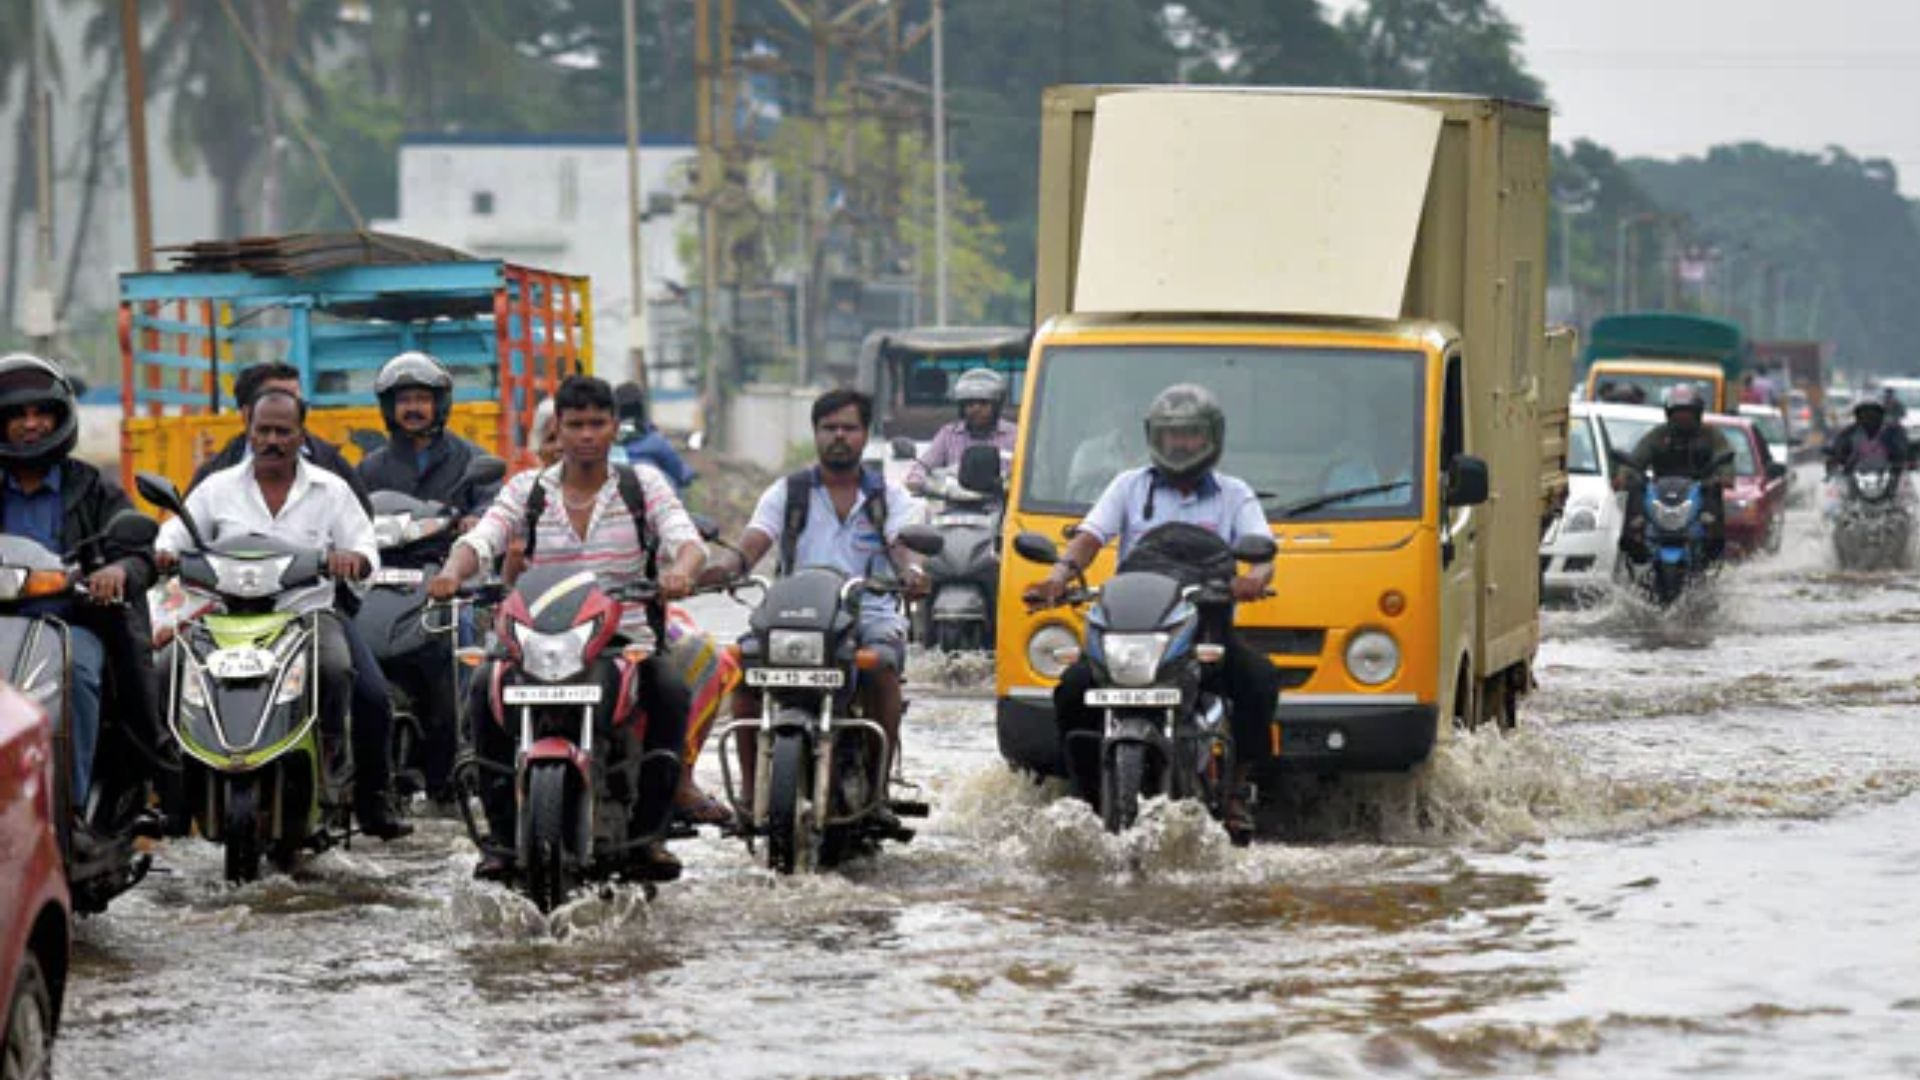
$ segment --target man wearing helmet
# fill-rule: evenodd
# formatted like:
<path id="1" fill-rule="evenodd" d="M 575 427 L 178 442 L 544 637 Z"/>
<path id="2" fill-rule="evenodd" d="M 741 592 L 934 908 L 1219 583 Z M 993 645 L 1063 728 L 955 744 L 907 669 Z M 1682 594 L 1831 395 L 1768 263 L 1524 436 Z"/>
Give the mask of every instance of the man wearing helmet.
<path id="1" fill-rule="evenodd" d="M 396 491 L 418 499 L 444 503 L 461 514 L 460 531 L 464 532 L 492 500 L 494 488 L 477 489 L 462 478 L 470 463 L 485 453 L 478 446 L 446 431 L 452 404 L 453 377 L 434 357 L 419 351 L 400 353 L 385 364 L 376 377 L 375 391 L 389 438 L 388 444 L 366 454 L 356 471 L 369 491 Z"/>
<path id="2" fill-rule="evenodd" d="M 33 540 L 56 555 L 67 556 L 76 544 L 102 534 L 110 518 L 133 509 L 127 494 L 92 465 L 70 457 L 80 431 L 72 385 L 56 366 L 36 356 L 17 352 L 0 358 L 0 467 L 6 475 L 0 490 L 0 522 L 6 534 Z M 72 685 L 72 801 L 81 806 L 91 782 L 105 688 L 114 698 L 109 711 L 138 744 L 154 746 L 157 713 L 149 691 L 151 652 L 144 593 L 155 577 L 151 548 L 131 549 L 108 543 L 99 551 L 81 552 L 89 603 L 53 599 L 31 602 L 22 613 L 57 616 L 69 624 Z"/>
<path id="3" fill-rule="evenodd" d="M 698 477 L 650 420 L 645 393 L 637 383 L 628 381 L 614 388 L 618 425 L 615 448 L 626 458 L 624 463 L 636 465 L 644 463 L 651 465 L 671 482 L 677 495 L 681 493 Z"/>
<path id="4" fill-rule="evenodd" d="M 1894 470 L 1904 470 L 1909 464 L 1911 450 L 1901 424 L 1888 422 L 1887 411 L 1881 399 L 1867 397 L 1857 402 L 1853 409 L 1854 422 L 1841 429 L 1828 446 L 1826 468 L 1828 475 L 1870 462 Z"/>
<path id="5" fill-rule="evenodd" d="M 911 493 L 919 494 L 925 492 L 929 471 L 957 468 L 966 449 L 976 445 L 990 445 L 1006 455 L 1014 450 L 1018 426 L 1002 416 L 1008 393 L 1006 376 L 989 368 L 979 367 L 964 372 L 954 383 L 952 392 L 960 417 L 940 428 L 933 438 L 926 453 L 911 466 L 904 484 Z"/>
<path id="6" fill-rule="evenodd" d="M 1230 545 L 1243 536 L 1268 533 L 1270 527 L 1254 490 L 1243 480 L 1214 471 L 1225 441 L 1225 416 L 1210 391 L 1196 384 L 1180 384 L 1163 389 L 1150 406 L 1143 424 L 1152 465 L 1119 473 L 1092 507 L 1049 576 L 1026 592 L 1029 603 L 1056 603 L 1108 542 L 1117 540 L 1123 564 L 1140 539 L 1151 530 L 1173 522 L 1200 526 Z M 1249 765 L 1266 745 L 1279 687 L 1278 674 L 1267 659 L 1228 634 L 1226 653 L 1216 675 L 1233 704 L 1232 727 L 1239 760 L 1234 789 L 1242 790 Z M 1099 728 L 1100 715 L 1085 705 L 1084 696 L 1093 681 L 1090 663 L 1084 656 L 1066 669 L 1054 694 L 1056 721 L 1080 796 L 1094 803 L 1097 773 L 1087 740 L 1068 740 L 1069 733 Z M 1230 590 L 1235 601 L 1253 601 L 1266 594 L 1274 569 L 1269 562 L 1233 576 Z M 1243 834 L 1252 825 L 1237 793 L 1228 808 L 1228 830 Z"/>
<path id="7" fill-rule="evenodd" d="M 1666 390 L 1662 397 L 1667 421 L 1651 429 L 1629 453 L 1627 464 L 1617 473 L 1615 487 L 1627 489 L 1626 515 L 1621 534 L 1621 550 L 1635 562 L 1644 562 L 1650 554 L 1646 551 L 1643 487 L 1645 475 L 1690 477 L 1706 481 L 1702 486 L 1703 520 L 1708 529 L 1707 556 L 1717 560 L 1724 549 L 1725 529 L 1721 487 L 1732 481 L 1732 446 L 1718 429 L 1704 424 L 1705 398 L 1699 387 L 1684 382 Z"/>

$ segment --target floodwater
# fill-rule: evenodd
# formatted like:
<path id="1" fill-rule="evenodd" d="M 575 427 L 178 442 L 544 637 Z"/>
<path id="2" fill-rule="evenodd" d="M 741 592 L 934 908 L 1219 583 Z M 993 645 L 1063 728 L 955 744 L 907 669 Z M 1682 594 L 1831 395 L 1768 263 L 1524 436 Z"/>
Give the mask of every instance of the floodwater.
<path id="1" fill-rule="evenodd" d="M 655 1075 L 730 1077 L 1658 1075 L 1920 1076 L 1920 576 L 1836 574 L 1804 509 L 1783 555 L 1723 577 L 1718 600 L 1665 627 L 1627 602 L 1548 614 L 1539 680 L 1516 732 L 1461 737 L 1415 776 L 1304 787 L 1285 839 L 1236 851 L 1203 819 L 1161 806 L 1127 837 L 1104 837 L 1091 815 L 999 766 L 983 666 L 915 664 L 925 683 L 908 718 L 909 772 L 936 806 L 919 839 L 835 875 L 780 881 L 755 868 L 741 844 L 710 837 L 677 845 L 689 872 L 649 904 L 633 892 L 583 899 L 544 921 L 513 895 L 469 880 L 472 853 L 454 822 L 429 819 L 412 840 L 326 854 L 297 874 L 234 890 L 221 883 L 218 850 L 192 841 L 169 844 L 158 875 L 82 926 L 57 1065 L 69 1077 L 573 1077 Z"/>

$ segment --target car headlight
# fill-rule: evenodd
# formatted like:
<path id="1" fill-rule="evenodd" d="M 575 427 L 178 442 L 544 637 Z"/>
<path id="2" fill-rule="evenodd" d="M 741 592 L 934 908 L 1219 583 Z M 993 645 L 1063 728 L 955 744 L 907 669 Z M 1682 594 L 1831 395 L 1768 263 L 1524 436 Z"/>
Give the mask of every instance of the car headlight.
<path id="1" fill-rule="evenodd" d="M 1107 670 L 1114 683 L 1123 687 L 1142 687 L 1151 685 L 1170 640 L 1170 635 L 1166 633 L 1143 634 L 1107 634 L 1101 638 L 1101 649 Z"/>
<path id="2" fill-rule="evenodd" d="M 1375 686 L 1386 683 L 1397 674 L 1400 662 L 1400 650 L 1393 637 L 1384 631 L 1367 630 L 1354 635 L 1348 643 L 1345 652 L 1345 665 L 1350 676 L 1362 685 Z"/>
<path id="3" fill-rule="evenodd" d="M 1563 531 L 1569 534 L 1590 532 L 1596 530 L 1598 526 L 1597 516 L 1592 509 L 1580 508 L 1569 514 Z"/>
<path id="4" fill-rule="evenodd" d="M 1029 639 L 1026 650 L 1027 662 L 1036 674 L 1049 679 L 1058 679 L 1069 665 L 1069 661 L 1056 655 L 1059 651 L 1077 649 L 1080 643 L 1073 632 L 1066 627 L 1055 624 L 1041 627 Z"/>
<path id="5" fill-rule="evenodd" d="M 771 631 L 768 638 L 768 661 L 775 666 L 818 667 L 825 663 L 825 634 L 819 631 L 801 630 L 776 630 Z"/>
<path id="6" fill-rule="evenodd" d="M 303 651 L 293 657 L 287 667 L 274 700 L 276 705 L 283 705 L 297 701 L 304 691 L 307 671 L 307 657 Z"/>
<path id="7" fill-rule="evenodd" d="M 208 554 L 206 560 L 216 577 L 215 587 L 222 594 L 249 599 L 270 596 L 279 591 L 282 576 L 294 560 L 291 555 L 268 558 L 237 558 Z"/>
<path id="8" fill-rule="evenodd" d="M 1750 498 L 1728 498 L 1727 503 L 1729 508 L 1736 511 L 1744 511 L 1754 504 L 1754 500 Z"/>
<path id="9" fill-rule="evenodd" d="M 524 624 L 514 623 L 513 631 L 520 648 L 522 669 L 527 675 L 544 682 L 556 682 L 570 677 L 585 669 L 584 653 L 587 645 L 598 630 L 598 619 L 563 632 L 552 634 L 539 633 Z"/>

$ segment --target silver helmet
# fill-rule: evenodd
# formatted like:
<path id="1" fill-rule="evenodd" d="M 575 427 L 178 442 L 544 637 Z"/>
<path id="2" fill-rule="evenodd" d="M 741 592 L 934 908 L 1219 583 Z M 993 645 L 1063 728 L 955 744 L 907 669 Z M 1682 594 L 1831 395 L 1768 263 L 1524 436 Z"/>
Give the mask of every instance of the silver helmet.
<path id="1" fill-rule="evenodd" d="M 0 437 L 0 462 L 34 468 L 50 466 L 70 454 L 77 442 L 79 430 L 75 395 L 72 383 L 59 367 L 47 360 L 29 353 L 12 353 L 0 357 L 0 418 L 28 405 L 39 406 L 56 412 L 59 418 L 53 431 L 45 437 L 28 444 L 14 445 Z"/>
<path id="2" fill-rule="evenodd" d="M 1166 478 L 1183 480 L 1202 475 L 1217 464 L 1223 451 L 1226 427 L 1224 414 L 1211 392 L 1198 384 L 1177 384 L 1164 389 L 1149 406 L 1144 423 L 1146 439 L 1153 464 Z M 1169 437 L 1176 434 L 1200 434 L 1205 439 L 1190 446 L 1169 446 Z"/>
<path id="3" fill-rule="evenodd" d="M 418 351 L 408 351 L 395 356 L 381 368 L 376 378 L 374 388 L 386 427 L 390 433 L 398 430 L 395 409 L 398 392 L 406 388 L 422 388 L 431 391 L 434 397 L 434 418 L 428 433 L 436 436 L 445 428 L 451 408 L 453 380 L 449 372 L 431 355 Z"/>
<path id="4" fill-rule="evenodd" d="M 1008 393 L 1008 380 L 1000 373 L 984 366 L 965 371 L 954 382 L 951 393 L 963 420 L 968 402 L 985 401 L 991 404 L 994 423 L 999 421 Z"/>

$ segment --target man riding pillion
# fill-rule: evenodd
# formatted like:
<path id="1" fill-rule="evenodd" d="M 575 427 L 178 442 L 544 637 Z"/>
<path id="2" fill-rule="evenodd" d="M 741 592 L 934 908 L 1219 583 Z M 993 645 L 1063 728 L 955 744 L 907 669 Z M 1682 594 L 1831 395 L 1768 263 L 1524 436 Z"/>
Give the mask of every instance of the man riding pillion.
<path id="1" fill-rule="evenodd" d="M 620 453 L 624 453 L 627 464 L 650 464 L 672 483 L 677 494 L 681 493 L 697 479 L 697 474 L 685 462 L 649 417 L 645 393 L 637 383 L 625 382 L 615 388 L 619 427 L 617 441 Z"/>
<path id="2" fill-rule="evenodd" d="M 657 572 L 658 599 L 647 605 L 627 605 L 621 633 L 660 637 L 662 605 L 688 595 L 706 556 L 706 547 L 667 479 L 650 466 L 613 466 L 608 459 L 617 431 L 614 393 L 605 381 L 576 375 L 561 384 L 553 398 L 561 455 L 559 464 L 518 474 L 505 487 L 473 528 L 456 542 L 445 568 L 429 583 L 429 594 L 440 601 L 452 597 L 466 579 L 507 552 L 514 539 L 526 537 L 526 567 L 577 566 L 611 588 L 649 580 L 656 569 L 652 546 L 668 561 Z M 469 713 L 477 756 L 501 768 L 482 770 L 481 793 L 495 850 L 512 851 L 515 846 L 515 798 L 511 777 L 515 749 L 510 735 L 491 719 L 488 696 L 492 672 L 484 667 L 474 680 Z M 640 752 L 682 751 L 690 706 L 689 688 L 658 650 L 639 665 L 639 703 L 648 716 Z M 642 769 L 642 791 L 634 802 L 631 835 L 654 834 L 665 819 L 680 785 L 679 770 Z M 672 879 L 681 867 L 662 842 L 639 849 L 640 871 L 653 878 Z M 509 876 L 513 869 L 506 856 L 488 855 L 475 872 L 484 879 Z"/>
<path id="3" fill-rule="evenodd" d="M 1667 421 L 1649 430 L 1632 450 L 1622 468 L 1616 472 L 1615 489 L 1627 489 L 1626 514 L 1620 541 L 1621 550 L 1634 562 L 1647 562 L 1644 498 L 1645 477 L 1649 470 L 1657 477 L 1683 477 L 1701 480 L 1702 522 L 1707 528 L 1706 557 L 1717 562 L 1724 552 L 1725 536 L 1722 487 L 1732 480 L 1732 447 L 1720 430 L 1704 424 L 1705 401 L 1700 389 L 1686 382 L 1669 388 L 1662 397 Z"/>
<path id="4" fill-rule="evenodd" d="M 447 504 L 460 515 L 462 530 L 484 509 L 495 493 L 463 482 L 463 475 L 470 463 L 486 453 L 478 446 L 446 430 L 452 407 L 453 376 L 434 358 L 421 351 L 399 353 L 379 370 L 374 389 L 390 441 L 367 455 L 355 470 L 368 491 L 398 491 L 414 498 Z"/>
<path id="5" fill-rule="evenodd" d="M 977 445 L 989 445 L 1008 455 L 1015 449 L 1018 426 L 1001 416 L 1009 393 L 1006 376 L 989 368 L 982 367 L 967 370 L 955 382 L 952 393 L 959 412 L 959 418 L 941 427 L 933 438 L 926 452 L 910 468 L 905 481 L 908 490 L 916 494 L 925 493 L 929 474 L 933 470 L 957 468 L 967 448 Z"/>
<path id="6" fill-rule="evenodd" d="M 378 566 L 378 552 L 371 521 L 347 484 L 332 472 L 310 464 L 301 449 L 305 441 L 306 403 L 281 388 L 263 390 L 253 401 L 248 425 L 249 459 L 208 476 L 187 496 L 185 504 L 206 543 L 246 534 L 265 535 L 296 546 L 327 551 L 327 572 L 341 583 L 366 579 Z M 354 710 L 349 728 L 354 762 L 354 812 L 363 833 L 388 841 L 411 834 L 413 826 L 393 818 L 389 798 L 389 730 L 379 721 L 390 713 Z M 316 621 L 320 675 L 320 704 L 323 729 L 337 734 L 347 719 L 358 662 L 348 640 L 351 621 L 324 607 L 329 602 L 324 592 L 314 602 L 321 615 Z M 171 568 L 192 540 L 179 517 L 164 523 L 155 546 L 163 566 Z"/>
<path id="7" fill-rule="evenodd" d="M 920 505 L 904 488 L 887 483 L 878 471 L 861 467 L 873 416 L 873 402 L 867 395 L 850 389 L 834 389 L 816 398 L 811 410 L 818 464 L 775 482 L 761 496 L 733 551 L 706 572 L 706 580 L 719 581 L 748 572 L 776 545 L 780 553 L 778 572 L 783 575 L 805 566 L 832 567 L 851 576 L 877 579 L 898 576 L 911 596 L 924 595 L 929 581 L 918 556 L 898 543 L 900 528 L 915 521 Z M 871 717 L 881 726 L 897 756 L 900 746 L 899 720 L 903 709 L 901 677 L 906 655 L 907 622 L 895 597 L 876 595 L 863 600 L 856 634 L 859 646 L 876 651 L 881 664 L 861 675 Z M 734 694 L 733 715 L 737 720 L 759 716 L 760 695 L 741 689 Z M 747 788 L 742 801 L 751 805 L 754 743 L 742 738 L 738 743 Z"/>
<path id="8" fill-rule="evenodd" d="M 55 365 L 35 355 L 15 353 L 0 358 L 0 469 L 6 474 L 0 492 L 0 523 L 7 534 L 29 538 L 56 555 L 66 556 L 69 545 L 101 534 L 112 516 L 133 510 L 128 495 L 93 466 L 70 456 L 78 440 L 79 424 L 72 384 Z M 72 680 L 72 806 L 81 807 L 92 782 L 105 690 L 113 693 L 105 708 L 144 747 L 157 746 L 157 713 L 150 689 L 151 653 L 145 592 L 155 578 L 152 551 L 109 544 L 86 579 L 87 603 L 58 599 L 29 602 L 22 612 L 56 617 L 68 623 Z"/>
<path id="9" fill-rule="evenodd" d="M 1073 538 L 1047 578 L 1028 589 L 1025 599 L 1034 604 L 1056 605 L 1107 543 L 1117 540 L 1123 564 L 1141 538 L 1155 528 L 1172 523 L 1194 524 L 1214 533 L 1229 546 L 1244 536 L 1269 534 L 1270 527 L 1255 492 L 1244 480 L 1214 471 L 1225 442 L 1225 416 L 1210 391 L 1196 384 L 1166 387 L 1151 403 L 1143 425 L 1152 464 L 1116 475 L 1076 529 Z M 1237 762 L 1225 823 L 1230 832 L 1245 834 L 1253 824 L 1242 796 L 1251 762 L 1264 753 L 1279 691 L 1279 676 L 1266 657 L 1242 644 L 1228 627 L 1221 627 L 1225 655 L 1213 676 L 1233 705 L 1231 724 Z M 1094 677 L 1089 659 L 1083 656 L 1065 669 L 1053 697 L 1063 756 L 1078 795 L 1097 806 L 1099 769 L 1094 740 L 1069 738 L 1073 733 L 1099 730 L 1101 714 L 1084 703 Z M 1266 595 L 1274 570 L 1269 562 L 1233 577 L 1230 588 L 1234 601 L 1252 601 Z M 1214 617 L 1232 618 L 1229 610 Z"/>
<path id="10" fill-rule="evenodd" d="M 1911 449 L 1901 425 L 1888 422 L 1886 407 L 1880 399 L 1862 398 L 1853 408 L 1854 421 L 1836 434 L 1827 451 L 1826 473 L 1830 476 L 1862 464 L 1871 463 L 1898 473 L 1906 470 L 1910 464 Z"/>

